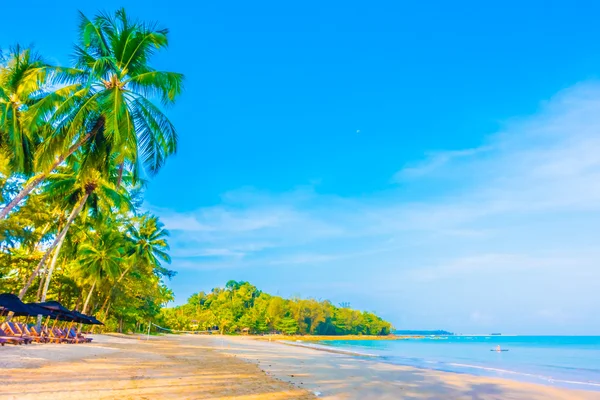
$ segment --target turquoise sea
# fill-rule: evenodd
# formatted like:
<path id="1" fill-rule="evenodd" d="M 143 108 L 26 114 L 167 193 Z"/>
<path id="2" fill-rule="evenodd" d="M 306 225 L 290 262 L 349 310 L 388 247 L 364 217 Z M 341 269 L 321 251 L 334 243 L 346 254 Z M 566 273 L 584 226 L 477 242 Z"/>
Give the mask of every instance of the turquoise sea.
<path id="1" fill-rule="evenodd" d="M 563 387 L 600 391 L 600 336 L 446 336 L 448 337 L 402 340 L 323 341 L 322 345 L 335 347 L 363 354 L 375 355 L 385 362 L 437 370 L 510 379 Z M 509 351 L 500 352 L 492 351 L 497 345 Z"/>

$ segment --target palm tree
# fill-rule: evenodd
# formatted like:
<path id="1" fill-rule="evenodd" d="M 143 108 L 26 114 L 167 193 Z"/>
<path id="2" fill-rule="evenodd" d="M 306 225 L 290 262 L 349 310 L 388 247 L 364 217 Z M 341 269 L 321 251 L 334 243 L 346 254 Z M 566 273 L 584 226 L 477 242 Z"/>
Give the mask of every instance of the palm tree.
<path id="1" fill-rule="evenodd" d="M 108 303 L 112 294 L 113 290 L 134 267 L 140 269 L 142 273 L 147 274 L 155 273 L 169 275 L 170 271 L 163 268 L 161 262 L 170 263 L 171 259 L 167 252 L 169 248 L 167 240 L 170 232 L 164 228 L 164 224 L 155 216 L 147 213 L 135 218 L 133 225 L 131 223 L 128 229 L 128 240 L 126 265 L 118 279 L 112 287 L 100 309 L 102 314 L 106 316 Z"/>
<path id="2" fill-rule="evenodd" d="M 34 153 L 40 138 L 37 131 L 28 129 L 26 119 L 28 111 L 43 98 L 44 90 L 50 76 L 54 72 L 54 68 L 45 62 L 40 55 L 28 48 L 23 49 L 18 44 L 5 55 L 0 54 L 0 147 L 8 159 L 8 163 L 13 172 L 29 175 L 33 172 Z"/>
<path id="3" fill-rule="evenodd" d="M 48 248 L 24 287 L 23 287 L 18 296 L 22 299 L 33 282 L 39 271 L 54 250 L 54 255 L 47 273 L 43 292 L 41 297 L 41 301 L 45 300 L 52 274 L 67 233 L 72 224 L 86 206 L 93 215 L 98 215 L 101 208 L 108 210 L 121 207 L 130 208 L 128 194 L 125 188 L 119 188 L 104 177 L 102 173 L 97 170 L 85 171 L 80 171 L 79 164 L 75 164 L 70 171 L 66 166 L 63 173 L 51 175 L 46 190 L 49 196 L 65 199 L 66 204 L 72 204 L 72 210 L 64 225 Z M 88 212 L 84 212 L 82 216 L 87 216 Z M 113 182 L 115 178 L 113 168 Z"/>
<path id="4" fill-rule="evenodd" d="M 170 235 L 169 231 L 164 228 L 164 224 L 156 216 L 146 213 L 137 218 L 137 222 L 131 225 L 128 232 L 132 242 L 132 254 L 138 263 L 142 263 L 150 267 L 154 270 L 161 266 L 161 262 L 170 263 L 171 259 L 167 252 L 170 248 L 168 244 L 167 239 Z"/>
<path id="5" fill-rule="evenodd" d="M 100 234 L 92 240 L 80 246 L 78 257 L 78 262 L 81 268 L 80 272 L 85 279 L 92 283 L 91 287 L 82 309 L 82 313 L 85 313 L 94 290 L 98 282 L 102 280 L 113 280 L 119 273 L 121 264 L 123 260 L 123 243 L 124 239 L 121 233 L 104 228 L 100 230 Z"/>
<path id="6" fill-rule="evenodd" d="M 32 107 L 35 116 L 52 114 L 51 123 L 53 129 L 49 137 L 45 140 L 36 160 L 38 172 L 0 213 L 0 219 L 4 217 L 55 169 L 82 147 L 93 147 L 96 142 L 107 142 L 112 150 L 118 152 L 117 161 L 123 170 L 127 165 L 137 175 L 142 164 L 151 176 L 156 173 L 164 163 L 167 157 L 176 151 L 177 139 L 175 128 L 152 99 L 159 98 L 164 105 L 171 105 L 182 90 L 183 74 L 156 70 L 149 65 L 150 57 L 168 45 L 168 30 L 159 28 L 155 25 L 129 20 L 123 8 L 113 15 L 101 14 L 91 20 L 80 14 L 79 43 L 75 47 L 75 63 L 74 68 L 60 70 L 56 77 L 64 86 L 46 96 Z M 40 120 L 31 118 L 31 125 L 36 127 Z"/>

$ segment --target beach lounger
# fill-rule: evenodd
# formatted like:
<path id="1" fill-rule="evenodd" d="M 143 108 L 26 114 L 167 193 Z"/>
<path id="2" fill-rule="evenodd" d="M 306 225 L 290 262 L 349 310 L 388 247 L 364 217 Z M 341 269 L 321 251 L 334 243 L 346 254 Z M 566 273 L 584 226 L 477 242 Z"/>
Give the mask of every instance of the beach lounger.
<path id="1" fill-rule="evenodd" d="M 10 343 L 17 345 L 21 345 L 25 343 L 25 340 L 21 338 L 14 336 L 9 335 L 9 334 L 2 329 L 0 327 L 0 339 L 6 340 L 4 341 Z"/>
<path id="2" fill-rule="evenodd" d="M 58 328 L 54 328 L 49 330 L 49 336 L 54 339 L 59 341 L 57 342 L 60 343 L 74 343 L 75 341 L 74 339 L 68 338 L 64 332 Z"/>
<path id="3" fill-rule="evenodd" d="M 26 336 L 21 335 L 21 334 L 16 328 L 12 322 L 5 322 L 0 325 L 0 329 L 1 335 L 19 338 L 23 340 L 23 344 L 29 344 L 33 342 L 33 338 Z"/>
<path id="4" fill-rule="evenodd" d="M 5 322 L 2 327 L 6 331 L 10 334 L 14 336 L 19 337 L 25 340 L 25 344 L 28 344 L 34 342 L 32 341 L 37 341 L 36 338 L 24 332 L 21 327 L 20 324 L 13 322 Z"/>
<path id="5" fill-rule="evenodd" d="M 92 338 L 88 338 L 79 333 L 79 334 L 76 332 L 74 328 L 71 328 L 70 331 L 70 335 L 69 337 L 75 338 L 81 343 L 89 343 L 93 340 Z"/>
<path id="6" fill-rule="evenodd" d="M 30 330 L 35 331 L 38 335 L 43 336 L 46 340 L 47 343 L 61 343 L 60 339 L 53 338 L 50 334 L 49 331 L 48 327 L 45 325 L 38 328 L 35 324 L 34 326 L 30 327 Z"/>
<path id="7" fill-rule="evenodd" d="M 93 340 L 93 338 L 86 337 L 82 334 L 81 333 L 77 333 L 77 337 L 84 339 L 86 343 L 91 343 Z"/>
<path id="8" fill-rule="evenodd" d="M 38 343 L 45 343 L 48 341 L 47 338 L 42 335 L 39 335 L 38 332 L 33 329 L 29 327 L 25 324 L 21 324 L 17 323 L 17 327 L 19 328 L 21 332 L 33 338 L 34 341 Z"/>
<path id="9" fill-rule="evenodd" d="M 63 343 L 67 342 L 67 340 L 61 337 L 57 337 L 50 329 L 46 329 L 44 332 L 44 334 L 46 337 L 49 343 Z"/>
<path id="10" fill-rule="evenodd" d="M 81 339 L 77 337 L 77 336 L 72 330 L 72 328 L 68 330 L 66 328 L 60 330 L 64 335 L 64 337 L 70 340 L 72 340 L 73 343 L 82 343 L 85 341 Z"/>
<path id="11" fill-rule="evenodd" d="M 39 329 L 37 326 L 33 326 L 29 327 L 25 326 L 25 327 L 31 336 L 38 337 L 43 343 L 47 343 L 51 341 L 48 337 L 47 333 L 45 333 L 41 327 Z"/>

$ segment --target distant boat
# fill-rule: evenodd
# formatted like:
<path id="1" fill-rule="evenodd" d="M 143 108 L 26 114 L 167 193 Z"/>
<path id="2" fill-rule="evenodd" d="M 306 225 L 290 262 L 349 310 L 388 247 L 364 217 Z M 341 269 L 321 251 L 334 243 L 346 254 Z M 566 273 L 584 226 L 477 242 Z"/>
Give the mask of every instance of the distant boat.
<path id="1" fill-rule="evenodd" d="M 499 336 L 503 334 L 499 333 L 491 333 L 490 335 L 495 336 Z"/>

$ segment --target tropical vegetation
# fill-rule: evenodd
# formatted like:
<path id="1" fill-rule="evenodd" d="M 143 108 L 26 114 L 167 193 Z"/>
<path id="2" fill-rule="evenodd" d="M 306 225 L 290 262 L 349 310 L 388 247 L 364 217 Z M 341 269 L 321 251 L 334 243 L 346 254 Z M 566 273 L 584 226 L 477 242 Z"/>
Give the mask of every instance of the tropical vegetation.
<path id="1" fill-rule="evenodd" d="M 392 328 L 391 324 L 370 312 L 351 309 L 347 303 L 337 306 L 328 301 L 296 298 L 287 299 L 262 292 L 248 282 L 238 281 L 228 281 L 224 288 L 215 288 L 209 293 L 200 292 L 192 295 L 186 304 L 176 307 L 163 309 L 159 319 L 162 328 L 183 331 L 203 331 L 214 330 L 220 333 L 233 333 L 244 332 L 258 334 L 268 333 L 330 335 L 389 335 Z"/>
<path id="2" fill-rule="evenodd" d="M 57 300 L 69 308 L 96 314 L 106 322 L 108 329 L 131 329 L 159 314 L 161 307 L 174 297 L 164 282 L 175 274 L 169 270 L 168 233 L 158 218 L 144 211 L 141 206 L 146 180 L 156 174 L 178 147 L 176 131 L 163 109 L 174 103 L 183 90 L 183 74 L 154 69 L 151 63 L 154 55 L 168 46 L 168 30 L 156 25 L 134 20 L 121 8 L 113 14 L 101 13 L 90 19 L 82 13 L 70 65 L 53 65 L 32 49 L 17 45 L 0 52 L 0 292 L 12 292 L 27 301 Z"/>

